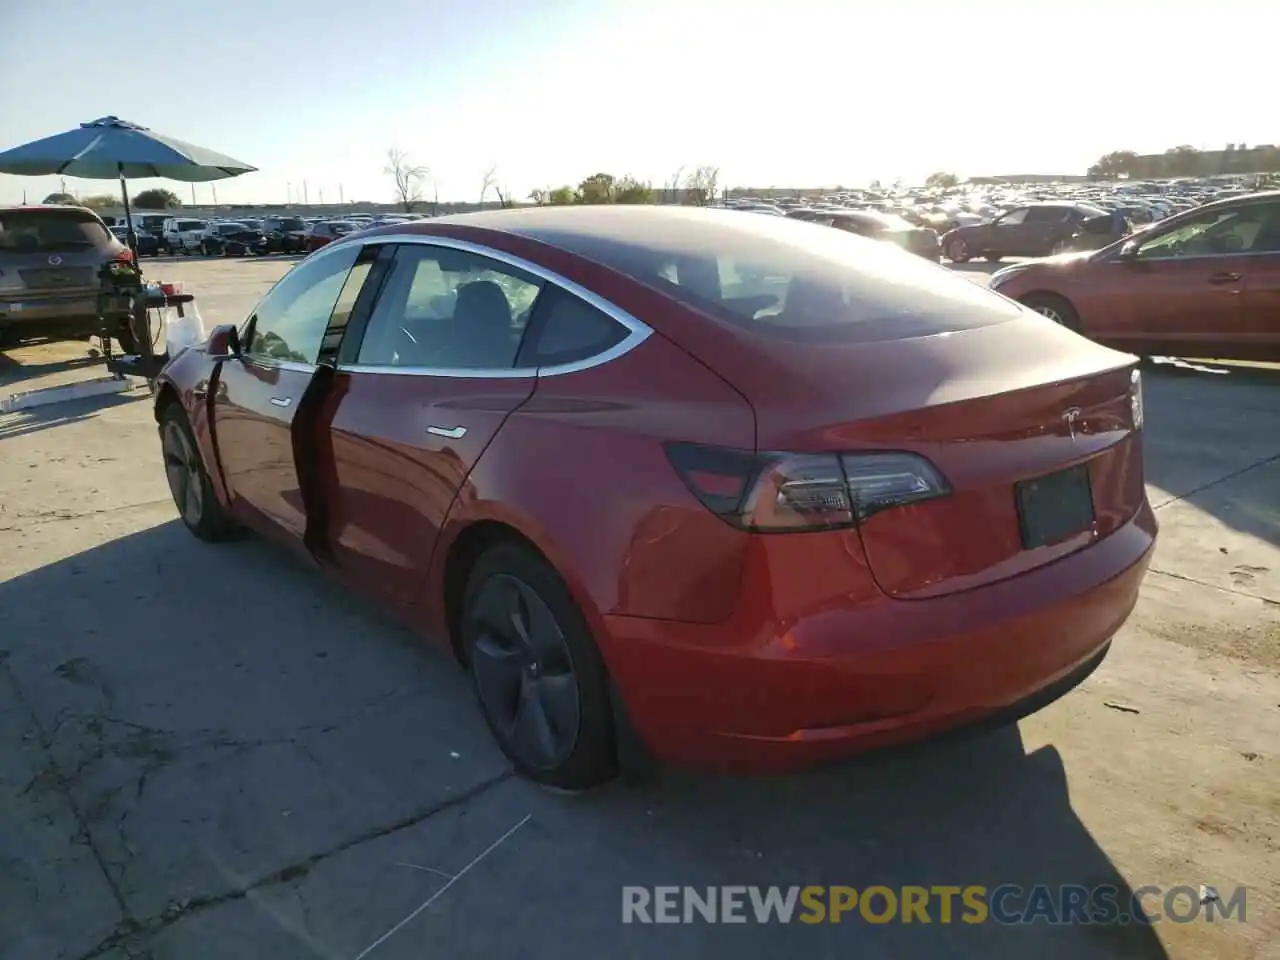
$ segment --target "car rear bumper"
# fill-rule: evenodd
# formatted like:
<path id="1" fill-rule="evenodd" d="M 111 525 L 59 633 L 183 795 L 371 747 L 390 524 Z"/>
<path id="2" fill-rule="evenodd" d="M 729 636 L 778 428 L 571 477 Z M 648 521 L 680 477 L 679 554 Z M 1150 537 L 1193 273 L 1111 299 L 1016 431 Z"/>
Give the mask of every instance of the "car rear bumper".
<path id="1" fill-rule="evenodd" d="M 43 296 L 27 294 L 12 296 L 0 292 L 0 331 L 21 337 L 66 337 L 98 334 L 104 324 L 99 312 L 101 303 L 96 292 L 57 296 Z M 109 311 L 106 318 L 108 323 L 127 320 L 127 310 Z"/>
<path id="2" fill-rule="evenodd" d="M 601 648 L 635 731 L 657 758 L 668 762 L 743 772 L 774 772 L 916 739 L 989 718 L 1034 710 L 1065 692 L 1094 668 L 1134 606 L 1156 537 L 1157 523 L 1147 502 L 1129 522 L 1091 547 L 1017 577 L 961 593 L 924 600 L 879 599 L 843 607 L 840 598 L 799 618 L 758 617 L 757 622 L 702 625 L 607 615 Z M 777 604 L 755 604 L 766 613 Z"/>

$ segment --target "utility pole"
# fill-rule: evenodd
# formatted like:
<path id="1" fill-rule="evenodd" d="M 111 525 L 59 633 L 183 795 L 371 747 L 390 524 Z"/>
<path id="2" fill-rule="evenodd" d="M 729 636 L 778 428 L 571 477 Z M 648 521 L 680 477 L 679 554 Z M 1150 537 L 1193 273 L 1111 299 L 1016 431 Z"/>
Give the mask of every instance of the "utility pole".
<path id="1" fill-rule="evenodd" d="M 307 182 L 305 179 L 302 184 L 303 192 L 303 204 L 304 206 L 309 204 L 308 195 Z"/>
<path id="2" fill-rule="evenodd" d="M 193 206 L 195 206 L 197 202 L 196 195 L 195 185 L 194 181 L 191 185 L 191 201 Z"/>
<path id="3" fill-rule="evenodd" d="M 291 182 L 286 182 L 286 205 L 292 205 L 292 187 Z"/>
<path id="4" fill-rule="evenodd" d="M 345 205 L 345 201 L 343 185 L 339 184 L 339 198 L 340 205 Z"/>
<path id="5" fill-rule="evenodd" d="M 323 188 L 320 188 L 318 192 L 319 204 L 322 205 L 324 204 Z"/>
<path id="6" fill-rule="evenodd" d="M 211 185 L 213 202 L 216 207 L 218 202 L 217 198 L 216 185 Z"/>

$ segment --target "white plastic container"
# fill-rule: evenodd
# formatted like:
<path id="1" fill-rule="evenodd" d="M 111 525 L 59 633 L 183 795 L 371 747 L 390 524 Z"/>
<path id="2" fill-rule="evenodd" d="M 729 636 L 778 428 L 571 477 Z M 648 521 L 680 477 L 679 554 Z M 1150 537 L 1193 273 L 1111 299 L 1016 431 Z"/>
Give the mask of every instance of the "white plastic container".
<path id="1" fill-rule="evenodd" d="M 204 342 L 209 337 L 195 300 L 177 307 L 165 307 L 160 310 L 165 352 L 171 357 L 175 356 L 184 349 Z"/>

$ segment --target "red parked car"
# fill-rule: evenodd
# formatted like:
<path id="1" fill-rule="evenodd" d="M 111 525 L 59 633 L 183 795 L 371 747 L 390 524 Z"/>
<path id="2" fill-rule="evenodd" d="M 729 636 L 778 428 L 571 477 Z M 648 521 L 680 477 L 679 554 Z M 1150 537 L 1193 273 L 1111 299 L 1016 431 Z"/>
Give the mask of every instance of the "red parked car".
<path id="1" fill-rule="evenodd" d="M 277 537 L 404 617 L 467 664 L 491 732 L 519 771 L 541 782 L 577 789 L 606 779 L 637 744 L 663 761 L 768 771 L 918 737 L 991 715 L 1014 717 L 1059 696 L 1095 667 L 1133 607 L 1158 529 L 1142 484 L 1142 389 L 1134 358 L 1097 345 L 937 266 L 859 237 L 781 218 L 685 208 L 586 207 L 501 210 L 377 228 L 327 246 L 285 275 L 239 328 L 228 326 L 169 361 L 155 400 L 167 473 L 184 522 L 199 537 L 215 540 L 240 525 Z"/>
<path id="2" fill-rule="evenodd" d="M 1210 203 L 1165 220 L 1135 236 L 1093 253 L 1012 265 L 992 275 L 990 287 L 1099 342 L 1135 353 L 1280 362 L 1280 193 L 1271 192 Z"/>
<path id="3" fill-rule="evenodd" d="M 303 235 L 303 244 L 304 252 L 313 252 L 328 244 L 357 230 L 357 225 L 348 221 L 320 221 L 309 225 Z"/>

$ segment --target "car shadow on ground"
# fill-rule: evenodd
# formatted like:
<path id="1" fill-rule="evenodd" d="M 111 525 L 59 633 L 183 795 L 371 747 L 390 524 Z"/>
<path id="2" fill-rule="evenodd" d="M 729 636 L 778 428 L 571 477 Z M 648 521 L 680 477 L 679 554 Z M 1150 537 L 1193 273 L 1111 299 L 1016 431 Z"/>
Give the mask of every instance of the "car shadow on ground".
<path id="1" fill-rule="evenodd" d="M 1154 506 L 1162 508 L 1184 500 L 1227 526 L 1280 547 L 1280 406 L 1280 367 L 1159 357 L 1144 362 L 1145 423 L 1144 428 L 1144 457 L 1147 482 L 1160 492 L 1151 497 Z"/>
<path id="2" fill-rule="evenodd" d="M 10 352 L 0 352 L 0 388 L 8 387 L 47 375 L 88 368 L 102 364 L 101 357 L 89 355 L 89 345 L 85 344 L 85 356 L 53 360 L 38 360 L 34 362 L 25 362 L 12 356 Z"/>
<path id="3" fill-rule="evenodd" d="M 449 891 L 449 906 L 422 917 L 378 956 L 775 956 L 935 958 L 1164 958 L 1167 954 L 1148 925 L 964 922 L 958 898 L 949 924 L 932 898 L 929 923 L 874 922 L 855 909 L 838 924 L 622 924 L 623 886 L 791 885 L 912 886 L 1110 887 L 1125 910 L 1132 890 L 1073 812 L 1062 757 L 1051 747 L 1027 753 L 1014 726 L 778 778 L 729 778 L 670 772 L 643 786 L 617 784 L 580 797 L 560 797 L 511 778 L 472 702 L 469 683 L 458 667 L 285 553 L 252 537 L 215 547 L 197 542 L 174 520 L 14 577 L 0 586 L 0 664 L 35 717 L 57 775 L 33 781 L 0 801 L 17 819 L 20 837 L 47 834 L 48 791 L 67 794 L 128 917 L 68 923 L 67 902 L 89 917 L 91 889 L 67 873 L 34 871 L 6 882 L 0 921 L 29 938 L 46 937 L 47 955 L 86 955 L 104 943 L 164 940 L 176 957 L 354 955 L 422 900 L 423 874 L 396 868 L 443 850 L 460 866 L 527 814 L 530 822 L 499 862 Z M 68 820 L 66 851 L 83 842 Z M 1013 911 L 1026 905 L 1025 893 L 1004 902 Z M 883 895 L 868 915 L 886 911 Z"/>

